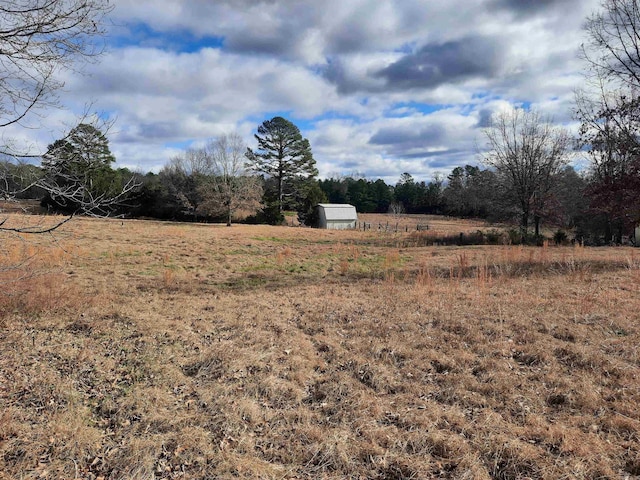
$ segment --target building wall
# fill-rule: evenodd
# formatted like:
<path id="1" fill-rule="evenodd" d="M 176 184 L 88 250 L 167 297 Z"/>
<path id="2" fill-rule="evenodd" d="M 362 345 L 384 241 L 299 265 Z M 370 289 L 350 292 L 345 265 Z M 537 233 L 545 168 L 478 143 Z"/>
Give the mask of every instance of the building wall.
<path id="1" fill-rule="evenodd" d="M 340 230 L 355 229 L 356 227 L 356 221 L 342 221 L 328 220 L 324 228 L 329 229 Z"/>
<path id="2" fill-rule="evenodd" d="M 324 209 L 319 206 L 315 208 L 319 209 L 318 210 L 318 228 L 322 229 L 326 229 L 327 227 L 327 220 L 326 218 Z"/>
<path id="3" fill-rule="evenodd" d="M 318 228 L 341 230 L 348 229 L 355 229 L 357 226 L 357 213 L 352 205 L 350 209 L 342 208 L 340 212 L 336 214 L 336 211 L 331 208 L 325 208 L 323 204 L 319 204 L 318 207 Z"/>

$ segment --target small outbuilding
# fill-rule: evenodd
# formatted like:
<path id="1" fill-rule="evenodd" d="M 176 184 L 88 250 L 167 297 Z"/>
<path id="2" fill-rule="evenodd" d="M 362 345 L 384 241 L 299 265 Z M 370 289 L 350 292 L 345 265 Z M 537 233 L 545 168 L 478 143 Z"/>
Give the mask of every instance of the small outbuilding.
<path id="1" fill-rule="evenodd" d="M 339 230 L 352 229 L 356 229 L 358 217 L 355 207 L 349 204 L 317 204 L 318 216 L 318 228 Z"/>
<path id="2" fill-rule="evenodd" d="M 634 233 L 634 244 L 636 247 L 640 247 L 640 224 L 639 224 L 637 225 L 636 225 Z"/>

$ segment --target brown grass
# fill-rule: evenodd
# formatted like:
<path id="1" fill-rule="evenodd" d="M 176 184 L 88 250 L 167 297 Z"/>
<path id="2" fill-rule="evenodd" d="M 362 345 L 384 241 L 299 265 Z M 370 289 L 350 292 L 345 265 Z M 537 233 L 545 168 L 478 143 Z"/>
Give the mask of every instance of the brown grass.
<path id="1" fill-rule="evenodd" d="M 153 222 L 76 219 L 50 239 L 3 238 L 3 273 L 10 295 L 2 295 L 0 375 L 0 478 L 383 478 L 585 478 L 632 478 L 640 476 L 640 380 L 638 301 L 640 297 L 640 254 L 630 248 L 532 247 L 396 247 L 376 232 L 335 232 L 284 227 L 192 225 Z"/>
<path id="2" fill-rule="evenodd" d="M 386 228 L 395 230 L 397 225 L 398 230 L 403 231 L 407 230 L 412 231 L 416 231 L 417 225 L 429 225 L 429 232 L 440 236 L 447 235 L 453 235 L 461 233 L 472 233 L 478 230 L 484 230 L 493 227 L 482 220 L 464 220 L 451 217 L 432 215 L 410 214 L 391 215 L 387 214 L 358 214 L 359 221 L 371 224 L 372 229 Z"/>

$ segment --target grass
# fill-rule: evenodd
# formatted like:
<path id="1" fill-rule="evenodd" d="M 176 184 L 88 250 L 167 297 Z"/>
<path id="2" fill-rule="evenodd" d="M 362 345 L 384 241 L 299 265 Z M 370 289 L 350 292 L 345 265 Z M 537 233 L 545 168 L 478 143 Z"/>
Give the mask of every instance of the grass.
<path id="1" fill-rule="evenodd" d="M 390 478 L 470 478 L 513 479 L 536 478 L 632 478 L 640 475 L 640 379 L 638 300 L 640 296 L 640 253 L 631 248 L 477 246 L 389 246 L 390 233 L 336 232 L 281 227 L 174 225 L 155 222 L 76 219 L 52 238 L 28 239 L 9 237 L 2 243 L 3 280 L 10 295 L 0 295 L 0 478 Z M 455 221 L 447 219 L 447 228 L 455 230 Z M 405 235 L 393 234 L 401 245 Z"/>

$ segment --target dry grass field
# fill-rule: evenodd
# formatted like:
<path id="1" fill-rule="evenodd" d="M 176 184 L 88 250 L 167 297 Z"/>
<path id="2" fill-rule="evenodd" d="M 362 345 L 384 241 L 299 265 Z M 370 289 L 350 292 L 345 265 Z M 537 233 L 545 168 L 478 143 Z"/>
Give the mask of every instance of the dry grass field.
<path id="1" fill-rule="evenodd" d="M 640 249 L 626 248 L 480 246 L 476 247 L 414 247 L 418 233 L 336 232 L 284 227 L 199 225 L 76 218 L 53 235 L 24 238 L 4 234 L 0 246 L 0 479 L 172 479 L 239 478 L 282 479 L 619 479 L 640 477 Z M 484 226 L 430 218 L 430 235 L 478 229 Z M 37 218 L 11 215 L 8 222 L 15 225 Z"/>
<path id="2" fill-rule="evenodd" d="M 427 215 L 407 214 L 392 215 L 386 214 L 358 214 L 359 220 L 367 223 L 371 225 L 372 230 L 377 230 L 383 228 L 393 231 L 403 231 L 407 230 L 411 231 L 415 231 L 417 225 L 428 225 L 434 234 L 447 235 L 462 233 L 471 233 L 480 229 L 484 230 L 491 227 L 490 225 L 477 220 L 468 220 L 442 216 Z"/>

